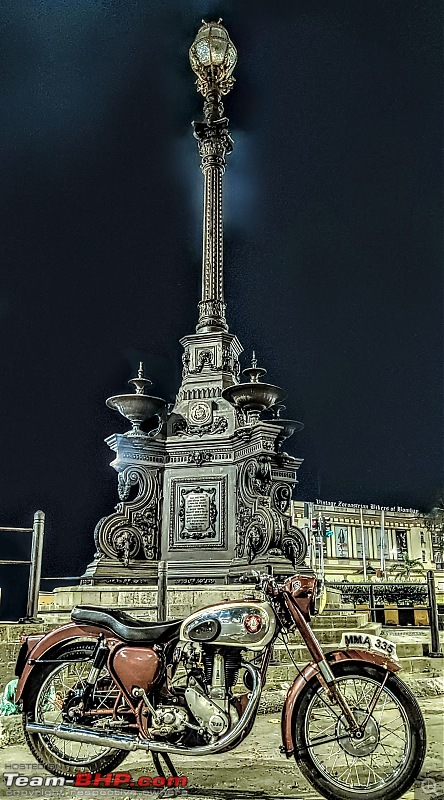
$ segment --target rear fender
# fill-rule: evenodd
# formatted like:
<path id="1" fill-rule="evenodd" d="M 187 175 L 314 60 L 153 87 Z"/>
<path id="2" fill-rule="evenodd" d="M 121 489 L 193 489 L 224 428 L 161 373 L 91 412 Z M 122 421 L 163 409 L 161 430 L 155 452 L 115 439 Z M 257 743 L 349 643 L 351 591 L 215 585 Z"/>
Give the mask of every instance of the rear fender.
<path id="1" fill-rule="evenodd" d="M 288 758 L 294 753 L 292 731 L 292 720 L 293 714 L 298 698 L 304 690 L 307 684 L 313 677 L 319 673 L 316 663 L 309 663 L 298 676 L 288 691 L 282 711 L 281 729 L 282 737 L 282 750 Z M 325 658 L 330 664 L 342 661 L 363 661 L 386 668 L 391 672 L 395 672 L 400 669 L 399 665 L 381 655 L 370 651 L 357 649 L 348 649 L 344 650 L 332 651 L 325 654 Z"/>
<path id="2" fill-rule="evenodd" d="M 32 650 L 36 645 L 46 634 L 42 633 L 40 634 L 34 634 L 27 636 L 21 636 L 21 642 L 22 642 L 17 659 L 15 669 L 15 675 L 20 678 Z"/>
<path id="3" fill-rule="evenodd" d="M 112 649 L 116 646 L 122 644 L 121 640 L 111 632 L 101 628 L 93 626 L 70 623 L 38 637 L 30 636 L 28 640 L 29 644 L 25 663 L 17 684 L 16 693 L 16 702 L 23 700 L 31 677 L 35 671 L 40 669 L 42 665 L 29 662 L 41 658 L 56 658 L 66 645 L 72 641 L 95 641 L 100 634 L 105 636 L 108 646 Z"/>

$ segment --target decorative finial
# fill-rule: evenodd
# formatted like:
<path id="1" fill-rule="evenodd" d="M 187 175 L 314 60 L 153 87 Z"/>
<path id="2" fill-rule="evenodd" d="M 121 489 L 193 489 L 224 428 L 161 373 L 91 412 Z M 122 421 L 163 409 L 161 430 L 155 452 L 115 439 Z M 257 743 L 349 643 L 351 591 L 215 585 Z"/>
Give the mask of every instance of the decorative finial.
<path id="1" fill-rule="evenodd" d="M 135 392 L 139 395 L 144 395 L 146 386 L 152 385 L 152 381 L 145 377 L 144 372 L 144 362 L 139 362 L 138 376 L 128 381 L 129 384 L 135 387 Z"/>
<path id="2" fill-rule="evenodd" d="M 244 369 L 242 373 L 249 378 L 251 383 L 259 383 L 259 378 L 268 373 L 266 369 L 258 367 L 257 364 L 256 354 L 254 350 L 252 353 L 251 367 Z"/>

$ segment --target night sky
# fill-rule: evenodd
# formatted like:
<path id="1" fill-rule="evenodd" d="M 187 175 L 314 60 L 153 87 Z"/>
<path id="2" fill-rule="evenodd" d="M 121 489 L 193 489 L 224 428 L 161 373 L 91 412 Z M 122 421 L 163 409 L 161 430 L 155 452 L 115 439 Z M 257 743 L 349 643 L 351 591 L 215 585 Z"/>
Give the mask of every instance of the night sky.
<path id="1" fill-rule="evenodd" d="M 2 495 L 0 525 L 27 525 L 38 507 L 48 515 L 43 575 L 80 575 L 93 556 L 93 527 L 117 503 L 116 478 L 104 437 L 127 429 L 127 421 L 104 406 L 107 396 L 124 392 L 141 359 L 154 383 L 153 392 L 172 401 L 180 383 L 182 351 L 177 339 L 195 329 L 200 282 L 202 176 L 190 122 L 201 117 L 202 104 L 188 61 L 188 49 L 202 20 L 222 18 L 239 52 L 235 87 L 224 103 L 235 145 L 225 177 L 225 278 L 228 322 L 249 355 L 254 348 L 271 381 L 288 391 L 287 416 L 304 421 L 306 429 L 287 443 L 289 452 L 304 458 L 296 497 L 427 508 L 443 484 L 442 251 L 442 4 L 429 0 L 325 0 L 286 2 L 199 2 L 130 0 L 3 0 L 1 12 L 1 287 L 0 291 Z"/>

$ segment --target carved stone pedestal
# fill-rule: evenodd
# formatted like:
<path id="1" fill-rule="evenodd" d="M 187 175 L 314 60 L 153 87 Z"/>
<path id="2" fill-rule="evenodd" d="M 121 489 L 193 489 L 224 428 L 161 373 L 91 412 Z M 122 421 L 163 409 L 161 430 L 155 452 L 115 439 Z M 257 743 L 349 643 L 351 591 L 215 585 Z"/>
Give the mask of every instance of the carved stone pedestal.
<path id="1" fill-rule="evenodd" d="M 276 441 L 279 431 L 273 423 L 262 421 L 247 426 L 242 415 L 220 396 L 222 372 L 216 369 L 217 365 L 206 365 L 206 386 L 196 389 L 193 399 L 184 399 L 180 392 L 178 402 L 162 428 L 155 436 L 113 435 L 106 441 L 117 454 L 112 464 L 118 474 L 119 502 L 114 513 L 100 520 L 95 531 L 96 556 L 85 572 L 82 583 L 156 583 L 158 559 L 168 560 L 170 582 L 213 582 L 223 584 L 238 578 L 251 565 L 263 569 L 270 563 L 287 574 L 293 570 L 292 564 L 303 564 L 306 550 L 304 534 L 291 524 L 290 509 L 292 492 L 301 460 L 275 452 Z"/>

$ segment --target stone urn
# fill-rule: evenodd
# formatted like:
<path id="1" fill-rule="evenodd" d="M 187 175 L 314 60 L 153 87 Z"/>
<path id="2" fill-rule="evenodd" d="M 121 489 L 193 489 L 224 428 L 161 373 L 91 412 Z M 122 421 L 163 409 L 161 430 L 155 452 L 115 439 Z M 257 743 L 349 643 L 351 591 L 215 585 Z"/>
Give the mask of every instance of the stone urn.
<path id="1" fill-rule="evenodd" d="M 166 401 L 158 397 L 144 394 L 146 387 L 153 384 L 150 380 L 144 376 L 144 364 L 140 362 L 137 379 L 136 377 L 127 382 L 135 387 L 135 393 L 119 395 L 111 397 L 106 400 L 106 405 L 110 408 L 119 412 L 127 419 L 131 422 L 132 428 L 126 435 L 129 436 L 148 436 L 140 428 L 141 424 L 147 420 L 160 413 L 166 406 Z"/>

